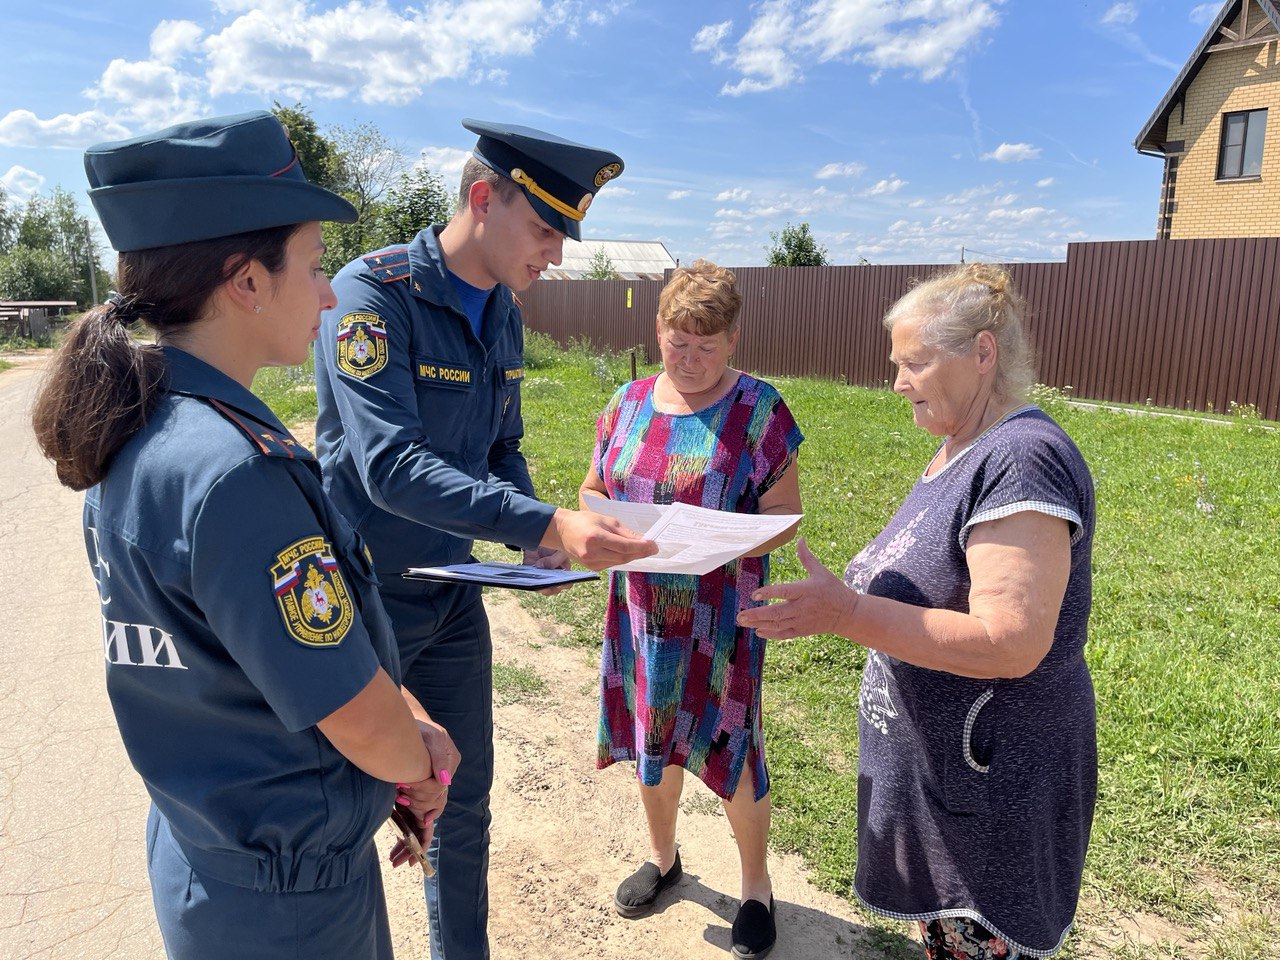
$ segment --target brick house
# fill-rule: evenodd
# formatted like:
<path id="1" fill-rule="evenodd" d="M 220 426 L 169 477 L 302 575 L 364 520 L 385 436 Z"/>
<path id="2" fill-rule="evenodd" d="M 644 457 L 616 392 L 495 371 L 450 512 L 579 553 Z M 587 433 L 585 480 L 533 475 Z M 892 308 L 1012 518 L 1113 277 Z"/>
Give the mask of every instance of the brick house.
<path id="1" fill-rule="evenodd" d="M 1280 236 L 1280 2 L 1276 0 L 1228 0 L 1133 144 L 1140 153 L 1165 160 L 1157 227 L 1157 239 Z"/>

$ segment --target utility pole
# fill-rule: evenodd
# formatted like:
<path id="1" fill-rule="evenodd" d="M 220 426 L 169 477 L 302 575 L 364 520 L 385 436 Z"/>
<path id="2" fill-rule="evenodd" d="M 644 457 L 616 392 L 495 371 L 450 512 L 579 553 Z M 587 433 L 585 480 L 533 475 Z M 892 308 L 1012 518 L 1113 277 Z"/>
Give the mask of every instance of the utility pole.
<path id="1" fill-rule="evenodd" d="M 83 224 L 87 247 L 87 254 L 91 294 L 90 307 L 97 305 L 99 301 L 96 279 L 96 266 L 92 238 L 91 239 L 89 220 L 85 217 Z"/>

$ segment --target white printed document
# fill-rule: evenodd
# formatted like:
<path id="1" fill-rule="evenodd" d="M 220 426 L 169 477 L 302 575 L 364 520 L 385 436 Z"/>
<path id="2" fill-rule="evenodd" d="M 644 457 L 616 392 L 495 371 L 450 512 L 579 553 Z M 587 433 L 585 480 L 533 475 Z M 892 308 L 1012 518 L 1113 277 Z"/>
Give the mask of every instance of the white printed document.
<path id="1" fill-rule="evenodd" d="M 761 545 L 799 522 L 803 515 L 749 514 L 711 510 L 682 503 L 659 505 L 615 501 L 596 495 L 588 495 L 583 501 L 592 511 L 615 518 L 632 531 L 659 544 L 659 552 L 652 556 L 611 568 L 620 571 L 703 575 Z"/>

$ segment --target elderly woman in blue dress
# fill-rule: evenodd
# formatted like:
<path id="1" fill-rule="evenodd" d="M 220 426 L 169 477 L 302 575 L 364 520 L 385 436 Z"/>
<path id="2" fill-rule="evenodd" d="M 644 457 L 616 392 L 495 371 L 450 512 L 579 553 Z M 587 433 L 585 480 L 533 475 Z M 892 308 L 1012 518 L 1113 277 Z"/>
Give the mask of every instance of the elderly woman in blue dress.
<path id="1" fill-rule="evenodd" d="M 869 909 L 886 916 L 919 921 L 929 959 L 1049 956 L 1059 949 L 1073 920 L 1096 794 L 1095 706 L 1092 684 L 1083 654 L 1091 602 L 1090 557 L 1094 526 L 1093 486 L 1087 466 L 1073 442 L 1051 418 L 1024 399 L 1034 373 L 1022 323 L 1022 303 L 1002 269 L 972 264 L 925 282 L 900 299 L 885 318 L 898 371 L 894 389 L 910 402 L 916 425 L 944 440 L 889 525 L 849 563 L 842 582 L 799 543 L 807 580 L 761 588 L 755 597 L 778 602 L 741 612 L 739 620 L 770 640 L 822 633 L 838 634 L 869 648 L 860 691 L 857 895 Z"/>

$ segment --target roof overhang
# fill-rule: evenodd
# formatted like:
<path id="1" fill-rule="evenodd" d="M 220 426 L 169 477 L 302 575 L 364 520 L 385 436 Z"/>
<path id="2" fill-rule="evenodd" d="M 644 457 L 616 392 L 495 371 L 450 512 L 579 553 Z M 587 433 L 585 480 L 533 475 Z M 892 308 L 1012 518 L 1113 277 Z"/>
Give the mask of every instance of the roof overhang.
<path id="1" fill-rule="evenodd" d="M 1182 69 L 1154 112 L 1144 125 L 1134 144 L 1139 153 L 1163 153 L 1164 144 L 1155 134 L 1156 129 L 1166 120 L 1174 105 L 1185 95 L 1186 91 L 1210 55 L 1210 50 L 1222 27 L 1236 18 L 1246 0 L 1232 0 L 1225 4 L 1213 21 L 1192 55 Z M 1280 10 L 1274 0 L 1255 0 L 1276 29 L 1280 32 Z"/>

